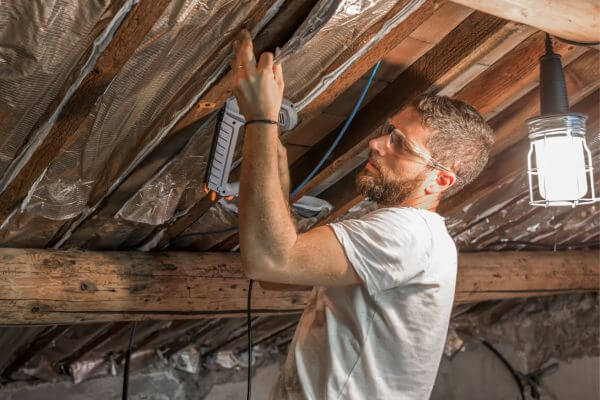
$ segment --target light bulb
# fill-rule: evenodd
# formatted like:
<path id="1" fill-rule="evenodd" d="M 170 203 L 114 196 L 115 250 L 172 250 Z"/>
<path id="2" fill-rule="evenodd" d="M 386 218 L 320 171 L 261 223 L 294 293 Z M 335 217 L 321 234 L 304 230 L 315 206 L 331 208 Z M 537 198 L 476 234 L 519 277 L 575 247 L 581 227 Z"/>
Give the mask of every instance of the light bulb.
<path id="1" fill-rule="evenodd" d="M 584 198 L 590 188 L 588 184 L 588 174 L 593 183 L 591 157 L 585 142 L 585 123 L 587 118 L 584 114 L 567 113 L 569 114 L 547 115 L 530 119 L 526 122 L 531 143 L 528 162 L 529 166 L 530 194 L 532 205 L 553 206 L 573 206 L 595 200 L 592 185 L 590 198 Z M 539 196 L 534 195 L 536 183 Z"/>

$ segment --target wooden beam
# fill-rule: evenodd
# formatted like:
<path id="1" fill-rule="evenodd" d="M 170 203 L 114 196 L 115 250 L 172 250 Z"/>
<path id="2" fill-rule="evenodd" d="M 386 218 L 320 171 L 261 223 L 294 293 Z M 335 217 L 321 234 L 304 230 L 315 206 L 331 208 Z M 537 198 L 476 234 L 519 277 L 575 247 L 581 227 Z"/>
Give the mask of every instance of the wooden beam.
<path id="1" fill-rule="evenodd" d="M 133 53 L 170 2 L 170 0 L 143 0 L 136 4 L 127 15 L 115 33 L 113 39 L 99 57 L 94 69 L 83 81 L 78 89 L 64 107 L 61 114 L 48 133 L 43 141 L 35 150 L 28 161 L 0 195 L 0 220 L 5 220 L 9 214 L 25 197 L 28 191 L 47 166 L 53 160 L 64 150 L 74 143 L 77 137 L 77 129 L 86 118 L 97 100 Z"/>
<path id="2" fill-rule="evenodd" d="M 575 1 L 553 0 L 488 0 L 484 1 L 478 0 L 451 0 L 457 3 L 492 15 L 526 24 L 565 39 L 574 41 L 591 43 L 600 42 L 600 3 L 596 0 L 581 0 Z"/>
<path id="3" fill-rule="evenodd" d="M 112 321 L 154 319 L 187 319 L 244 315 L 246 306 L 247 282 L 243 275 L 239 255 L 234 253 L 159 253 L 60 251 L 36 249 L 0 249 L 0 324 L 61 324 L 98 321 Z M 577 252 L 530 252 L 470 253 L 460 254 L 456 301 L 460 302 L 551 294 L 559 292 L 596 290 L 600 288 L 600 265 L 597 251 L 581 251 Z M 309 296 L 308 292 L 266 291 L 257 284 L 253 292 L 252 304 L 254 315 L 301 313 Z"/>

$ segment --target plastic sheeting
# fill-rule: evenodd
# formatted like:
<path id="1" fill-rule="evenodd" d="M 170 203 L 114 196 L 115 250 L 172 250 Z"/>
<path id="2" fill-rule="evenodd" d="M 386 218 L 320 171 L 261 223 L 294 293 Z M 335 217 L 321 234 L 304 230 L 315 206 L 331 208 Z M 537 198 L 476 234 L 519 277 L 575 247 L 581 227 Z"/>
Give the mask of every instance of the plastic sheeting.
<path id="1" fill-rule="evenodd" d="M 140 143 L 151 142 L 141 150 L 143 156 L 159 143 L 191 100 L 181 98 L 181 93 L 187 93 L 192 77 L 194 83 L 202 86 L 201 93 L 215 77 L 215 71 L 222 71 L 230 54 L 229 44 L 231 35 L 237 32 L 257 5 L 259 0 L 236 1 L 208 0 L 174 0 L 147 35 L 144 41 L 117 75 L 80 127 L 75 144 L 52 163 L 31 189 L 28 197 L 23 203 L 17 215 L 13 215 L 12 221 L 23 220 L 23 214 L 33 213 L 50 221 L 70 219 L 82 213 L 89 213 L 89 200 L 99 182 L 109 181 L 116 171 L 131 169 L 141 156 L 131 162 L 131 157 L 140 153 Z M 167 121 L 167 125 L 150 142 L 146 136 L 157 121 Z M 165 118 L 165 110 L 173 110 L 173 103 L 181 105 L 171 118 Z M 11 239 L 5 233 L 15 230 L 9 223 L 2 233 L 6 241 Z M 37 227 L 29 225 L 25 227 L 35 232 Z"/>
<path id="2" fill-rule="evenodd" d="M 110 5 L 128 2 L 115 0 L 78 1 L 64 0 L 52 0 L 46 1 L 14 0 L 0 8 L 0 100 L 0 171 L 6 172 L 9 166 L 28 141 L 33 141 L 44 133 L 42 118 L 59 95 L 68 96 L 66 86 L 71 83 L 79 84 L 75 72 L 85 76 L 85 68 L 80 72 L 76 71 L 83 57 L 99 32 L 95 28 L 102 19 L 111 18 L 113 10 Z"/>

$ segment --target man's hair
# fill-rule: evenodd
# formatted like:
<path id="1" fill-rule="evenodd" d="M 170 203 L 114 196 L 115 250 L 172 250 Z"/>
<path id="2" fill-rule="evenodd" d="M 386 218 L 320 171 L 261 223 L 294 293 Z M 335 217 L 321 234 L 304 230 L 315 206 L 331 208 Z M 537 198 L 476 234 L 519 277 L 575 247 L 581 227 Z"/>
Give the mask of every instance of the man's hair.
<path id="1" fill-rule="evenodd" d="M 431 129 L 432 133 L 427 142 L 432 157 L 441 164 L 453 170 L 457 174 L 457 179 L 453 186 L 444 192 L 441 197 L 443 199 L 455 194 L 479 175 L 487 163 L 490 150 L 494 142 L 493 130 L 475 108 L 461 101 L 444 96 L 424 94 L 413 100 L 412 105 L 422 116 L 422 122 L 425 127 Z"/>

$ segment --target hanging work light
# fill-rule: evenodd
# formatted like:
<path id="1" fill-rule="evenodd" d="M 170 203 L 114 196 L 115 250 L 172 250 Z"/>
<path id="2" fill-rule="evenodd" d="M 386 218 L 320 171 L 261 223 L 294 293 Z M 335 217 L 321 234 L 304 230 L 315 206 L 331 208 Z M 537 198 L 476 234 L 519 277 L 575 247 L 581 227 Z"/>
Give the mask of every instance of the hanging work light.
<path id="1" fill-rule="evenodd" d="M 550 36 L 546 34 L 546 54 L 540 58 L 540 93 L 541 113 L 539 117 L 530 118 L 526 122 L 530 144 L 528 156 L 528 171 L 530 198 L 530 204 L 534 206 L 575 206 L 583 204 L 590 204 L 598 200 L 595 198 L 591 153 L 585 142 L 587 115 L 568 112 L 568 101 L 560 55 L 553 52 Z M 589 197 L 585 197 L 589 191 Z"/>

